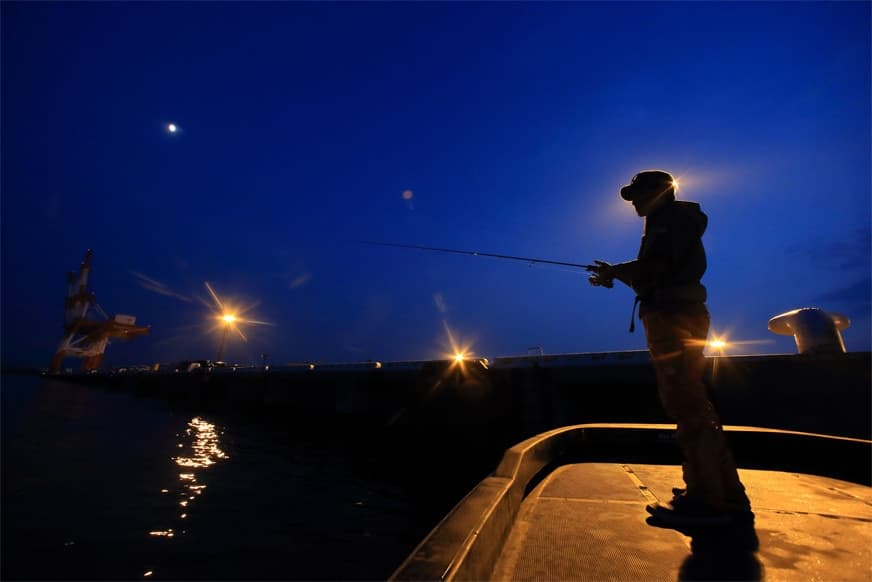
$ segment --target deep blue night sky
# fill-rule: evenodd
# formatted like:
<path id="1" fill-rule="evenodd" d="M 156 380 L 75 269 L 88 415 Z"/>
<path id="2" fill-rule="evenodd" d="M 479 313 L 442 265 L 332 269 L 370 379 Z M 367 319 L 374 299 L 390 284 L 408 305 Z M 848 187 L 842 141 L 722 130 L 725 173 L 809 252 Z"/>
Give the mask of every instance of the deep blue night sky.
<path id="1" fill-rule="evenodd" d="M 479 356 L 522 354 L 533 345 L 551 353 L 644 349 L 644 332 L 626 333 L 634 296 L 622 285 L 610 291 L 589 286 L 583 272 L 497 260 L 361 245 L 359 239 L 460 248 L 577 262 L 628 260 L 636 254 L 642 223 L 617 190 L 642 168 L 664 168 L 681 178 L 680 198 L 699 201 L 709 216 L 707 285 L 713 330 L 735 340 L 767 340 L 738 346 L 733 353 L 793 353 L 793 340 L 766 331 L 770 316 L 810 304 L 850 316 L 855 324 L 843 334 L 849 350 L 870 350 L 870 127 L 870 3 L 323 3 L 2 3 L 2 361 L 4 365 L 47 365 L 61 336 L 66 271 L 77 268 L 87 248 L 94 249 L 93 287 L 105 311 L 137 315 L 137 323 L 153 325 L 150 337 L 107 349 L 107 365 L 215 357 L 219 335 L 210 326 L 206 280 L 229 302 L 252 307 L 245 315 L 274 325 L 245 327 L 248 343 L 232 337 L 226 356 L 247 363 L 268 351 L 273 362 L 428 359 L 448 349 L 445 325 Z"/>

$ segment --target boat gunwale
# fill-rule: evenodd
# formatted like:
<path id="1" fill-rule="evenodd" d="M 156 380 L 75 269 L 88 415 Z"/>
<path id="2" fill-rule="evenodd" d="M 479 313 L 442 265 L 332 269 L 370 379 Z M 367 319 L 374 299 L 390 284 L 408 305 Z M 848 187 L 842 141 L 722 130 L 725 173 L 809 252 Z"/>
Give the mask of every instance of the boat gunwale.
<path id="1" fill-rule="evenodd" d="M 675 424 L 590 423 L 566 426 L 535 435 L 507 449 L 493 474 L 482 480 L 436 525 L 388 579 L 393 580 L 421 580 L 488 579 L 513 525 L 521 505 L 533 482 L 565 463 L 579 461 L 572 453 L 585 445 L 596 444 L 600 437 L 640 437 L 663 441 L 673 440 Z M 740 426 L 724 426 L 724 431 L 730 436 L 807 442 L 811 441 L 838 446 L 861 447 L 868 453 L 872 446 L 872 440 L 788 430 Z"/>

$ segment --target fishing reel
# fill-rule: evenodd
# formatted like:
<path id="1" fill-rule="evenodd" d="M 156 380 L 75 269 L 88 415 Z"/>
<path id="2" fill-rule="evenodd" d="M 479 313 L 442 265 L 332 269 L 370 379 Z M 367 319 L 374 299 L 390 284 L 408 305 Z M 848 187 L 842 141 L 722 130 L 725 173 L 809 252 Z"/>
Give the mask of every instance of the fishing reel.
<path id="1" fill-rule="evenodd" d="M 591 273 L 588 279 L 589 283 L 593 286 L 600 286 L 608 288 L 613 288 L 614 284 L 614 276 L 604 274 L 612 269 L 610 264 L 597 260 L 595 265 L 584 265 L 585 270 Z"/>
<path id="2" fill-rule="evenodd" d="M 596 273 L 590 275 L 588 279 L 589 283 L 593 286 L 601 286 L 607 288 L 613 288 L 614 284 L 614 278 L 606 278 Z"/>

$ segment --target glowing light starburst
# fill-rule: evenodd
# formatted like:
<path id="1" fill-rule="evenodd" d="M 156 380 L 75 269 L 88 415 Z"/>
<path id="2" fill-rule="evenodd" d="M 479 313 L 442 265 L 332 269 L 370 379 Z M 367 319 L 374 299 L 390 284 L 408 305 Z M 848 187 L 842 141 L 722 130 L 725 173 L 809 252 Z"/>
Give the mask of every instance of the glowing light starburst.
<path id="1" fill-rule="evenodd" d="M 729 339 L 729 332 L 715 333 L 713 330 L 708 340 L 702 343 L 708 354 L 721 356 L 726 355 L 728 351 L 733 351 L 738 348 L 746 348 L 749 346 L 774 343 L 772 339 L 750 340 L 735 340 Z"/>
<path id="2" fill-rule="evenodd" d="M 472 350 L 472 342 L 459 342 L 448 325 L 447 321 L 443 320 L 443 325 L 447 342 L 447 348 L 442 352 L 442 356 L 449 360 L 451 368 L 459 367 L 462 372 L 466 372 L 466 366 L 473 360 L 478 360 L 483 365 L 485 365 L 486 359 L 477 358 Z"/>
<path id="3" fill-rule="evenodd" d="M 213 301 L 214 305 L 207 305 L 213 313 L 209 318 L 217 322 L 209 331 L 215 331 L 227 327 L 239 335 L 242 340 L 247 341 L 247 338 L 240 326 L 247 325 L 273 325 L 272 323 L 248 318 L 243 315 L 258 305 L 256 303 L 248 306 L 242 307 L 232 304 L 222 300 L 208 281 L 204 283 Z"/>
<path id="4" fill-rule="evenodd" d="M 245 313 L 254 308 L 257 304 L 241 307 L 222 300 L 209 282 L 204 282 L 213 303 L 204 302 L 212 313 L 209 318 L 216 323 L 209 329 L 209 333 L 221 330 L 222 334 L 217 360 L 220 361 L 223 354 L 224 345 L 228 331 L 234 331 L 245 343 L 249 340 L 240 327 L 246 325 L 274 325 L 268 322 L 251 319 L 244 316 Z"/>
<path id="5" fill-rule="evenodd" d="M 728 350 L 735 350 L 736 348 L 767 343 L 772 343 L 772 340 L 734 340 L 728 339 L 730 331 L 719 333 L 712 332 L 708 340 L 702 342 L 704 348 L 707 355 L 711 357 L 711 365 L 712 381 L 717 383 L 720 372 L 720 368 L 722 365 L 730 369 L 733 365 L 730 358 L 724 356 L 728 355 Z"/>
<path id="6" fill-rule="evenodd" d="M 458 363 L 461 362 L 470 355 L 469 352 L 470 346 L 459 343 L 452 332 L 446 320 L 443 320 L 443 325 L 445 332 L 445 336 L 449 346 L 449 350 L 443 354 Z"/>

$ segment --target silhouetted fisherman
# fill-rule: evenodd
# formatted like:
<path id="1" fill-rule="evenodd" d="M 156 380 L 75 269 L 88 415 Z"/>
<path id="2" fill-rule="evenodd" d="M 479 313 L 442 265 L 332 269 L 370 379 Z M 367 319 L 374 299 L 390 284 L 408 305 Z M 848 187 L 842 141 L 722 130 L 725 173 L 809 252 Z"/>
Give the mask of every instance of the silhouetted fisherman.
<path id="1" fill-rule="evenodd" d="M 718 416 L 710 399 L 703 378 L 706 363 L 703 352 L 711 320 L 706 305 L 706 288 L 699 282 L 706 269 L 706 257 L 701 238 L 707 224 L 707 217 L 696 203 L 676 200 L 677 183 L 669 173 L 652 169 L 633 176 L 631 183 L 621 189 L 621 198 L 632 203 L 638 215 L 646 220 L 637 260 L 612 265 L 601 260 L 591 267 L 590 284 L 612 288 L 614 278 L 630 286 L 636 294 L 630 330 L 634 328 L 635 309 L 638 304 L 657 378 L 659 396 L 665 411 L 677 424 L 677 441 L 684 455 L 683 476 L 687 487 L 673 489 L 674 496 L 671 502 L 650 504 L 646 510 L 667 525 L 726 524 L 733 518 L 753 518 L 744 488 L 740 481 L 732 454 L 726 442 Z"/>

